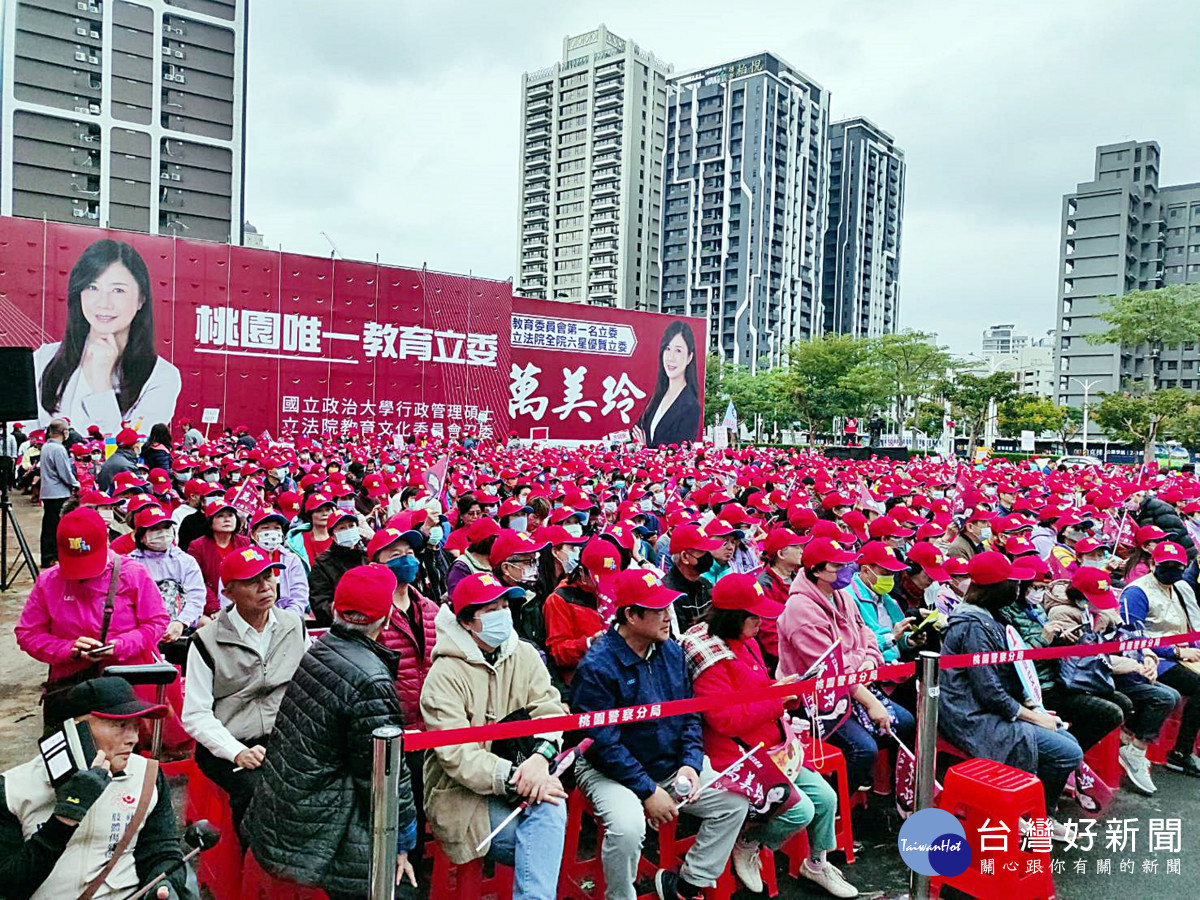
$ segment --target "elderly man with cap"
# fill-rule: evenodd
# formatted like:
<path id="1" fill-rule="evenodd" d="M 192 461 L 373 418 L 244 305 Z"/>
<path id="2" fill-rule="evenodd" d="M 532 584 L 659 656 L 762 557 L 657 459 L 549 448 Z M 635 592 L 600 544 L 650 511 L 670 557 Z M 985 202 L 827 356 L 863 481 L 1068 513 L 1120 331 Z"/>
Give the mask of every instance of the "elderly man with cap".
<path id="1" fill-rule="evenodd" d="M 117 448 L 105 462 L 96 477 L 97 486 L 102 490 L 107 491 L 111 490 L 116 474 L 124 472 L 135 472 L 138 467 L 138 455 L 135 450 L 136 445 L 140 439 L 137 432 L 129 428 L 123 428 L 115 437 Z"/>
<path id="2" fill-rule="evenodd" d="M 146 567 L 159 589 L 171 620 L 162 639 L 171 644 L 196 627 L 204 612 L 206 592 L 203 576 L 195 558 L 181 550 L 174 543 L 174 524 L 170 516 L 158 506 L 147 506 L 134 516 L 135 549 L 128 554 L 129 559 L 136 560 Z"/>
<path id="3" fill-rule="evenodd" d="M 669 549 L 672 566 L 664 578 L 664 585 L 680 594 L 680 601 L 674 606 L 680 632 L 686 631 L 706 613 L 711 603 L 711 583 L 703 577 L 716 563 L 714 553 L 726 548 L 726 542 L 709 534 L 704 526 L 693 524 L 685 524 L 674 528 L 671 533 Z"/>
<path id="4" fill-rule="evenodd" d="M 263 508 L 250 518 L 250 535 L 254 544 L 274 562 L 281 565 L 278 575 L 277 587 L 278 597 L 276 605 L 278 609 L 291 609 L 303 618 L 307 615 L 309 604 L 309 585 L 303 562 L 286 544 L 284 536 L 290 520 L 275 509 Z"/>
<path id="5" fill-rule="evenodd" d="M 958 535 L 947 551 L 947 555 L 960 557 L 969 561 L 976 554 L 987 550 L 992 537 L 991 520 L 995 518 L 995 513 L 986 507 L 976 506 L 964 512 L 962 525 Z"/>
<path id="6" fill-rule="evenodd" d="M 1054 840 L 1067 840 L 1065 827 L 1053 819 L 1068 777 L 1082 763 L 1083 753 L 1074 737 L 1062 728 L 1061 719 L 1040 708 L 1025 705 L 1025 691 L 1012 664 L 996 664 L 947 669 L 942 673 L 938 726 L 939 734 L 970 756 L 987 758 L 1036 774 L 1041 782 Z M 986 653 L 1009 650 L 1005 628 L 997 618 L 999 611 L 1017 600 L 1018 583 L 1034 579 L 1035 570 L 1022 568 L 999 552 L 989 551 L 975 555 L 969 562 L 971 585 L 963 601 L 952 612 L 943 642 L 943 651 L 948 654 Z M 1004 823 L 1015 832 L 1017 823 Z"/>
<path id="7" fill-rule="evenodd" d="M 541 645 L 545 642 L 545 628 L 540 600 L 534 593 L 540 570 L 539 553 L 550 544 L 546 540 L 534 538 L 527 533 L 505 528 L 496 536 L 489 553 L 489 561 L 492 567 L 492 574 L 507 587 L 521 588 L 520 596 L 515 594 L 510 605 L 515 627 L 520 636 Z"/>
<path id="8" fill-rule="evenodd" d="M 334 595 L 332 628 L 306 652 L 284 693 L 257 786 L 243 825 L 249 848 L 266 871 L 289 880 L 322 888 L 332 900 L 359 900 L 367 894 L 371 854 L 371 788 L 374 729 L 386 725 L 405 727 L 394 684 L 397 655 L 377 642 L 392 608 L 396 579 L 386 565 L 372 564 L 351 569 L 340 579 Z M 398 871 L 416 885 L 407 854 L 416 841 L 415 812 L 407 769 L 400 773 L 400 833 Z"/>
<path id="9" fill-rule="evenodd" d="M 109 550 L 106 525 L 95 510 L 82 508 L 70 512 L 60 521 L 57 538 L 59 564 L 41 572 L 29 596 L 15 630 L 16 642 L 30 656 L 50 666 L 42 712 L 47 727 L 55 727 L 63 718 L 59 705 L 69 686 L 93 676 L 110 664 L 151 662 L 169 621 L 162 597 L 149 572 L 140 562 L 115 555 Z"/>
<path id="10" fill-rule="evenodd" d="M 181 848 L 168 785 L 156 762 L 133 752 L 143 718 L 163 718 L 168 708 L 141 702 L 125 679 L 102 676 L 79 683 L 67 694 L 62 707 L 65 717 L 90 734 L 96 756 L 55 786 L 42 755 L 0 774 L 0 877 L 4 896 L 52 900 L 69 897 L 108 900 L 130 896 L 139 886 L 165 874 L 165 879 L 148 896 L 162 900 L 186 895 Z"/>
<path id="11" fill-rule="evenodd" d="M 307 637 L 301 616 L 293 611 L 276 609 L 276 575 L 282 566 L 254 546 L 227 555 L 221 565 L 221 582 L 233 605 L 221 610 L 215 619 L 196 631 L 189 650 L 187 668 L 188 678 L 182 717 L 183 728 L 196 740 L 195 760 L 201 772 L 229 794 L 234 826 L 240 830 L 243 815 L 250 801 L 283 693 L 307 648 Z"/>
<path id="12" fill-rule="evenodd" d="M 688 785 L 682 795 L 694 795 L 699 786 L 716 777 L 704 753 L 700 718 L 695 713 L 591 728 L 588 734 L 595 741 L 577 767 L 578 782 L 606 829 L 601 853 L 609 900 L 632 900 L 647 823 L 656 828 L 680 815 L 680 793 L 671 793 L 676 784 Z M 577 668 L 571 690 L 571 709 L 582 712 L 658 704 L 693 696 L 683 648 L 670 637 L 670 610 L 682 595 L 667 586 L 651 570 L 627 570 L 616 577 L 616 617 L 613 626 L 595 641 Z M 654 879 L 660 900 L 699 897 L 703 888 L 712 887 L 725 868 L 749 808 L 746 797 L 708 788 L 685 806 L 682 813 L 702 819 L 699 832 L 678 873 L 660 868 Z"/>
<path id="13" fill-rule="evenodd" d="M 424 796 L 429 825 L 452 863 L 461 864 L 483 855 L 515 868 L 514 898 L 555 898 L 566 827 L 565 790 L 549 769 L 562 741 L 559 731 L 522 739 L 459 744 L 434 749 L 425 757 Z M 426 727 L 432 730 L 477 727 L 512 718 L 534 718 L 562 714 L 562 702 L 536 649 L 516 634 L 508 604 L 522 596 L 521 587 L 505 585 L 491 573 L 469 575 L 455 586 L 451 607 L 442 607 L 437 616 L 437 642 L 433 654 L 433 662 L 420 697 Z M 483 850 L 476 849 L 522 799 L 530 802 L 529 808 L 500 831 Z"/>

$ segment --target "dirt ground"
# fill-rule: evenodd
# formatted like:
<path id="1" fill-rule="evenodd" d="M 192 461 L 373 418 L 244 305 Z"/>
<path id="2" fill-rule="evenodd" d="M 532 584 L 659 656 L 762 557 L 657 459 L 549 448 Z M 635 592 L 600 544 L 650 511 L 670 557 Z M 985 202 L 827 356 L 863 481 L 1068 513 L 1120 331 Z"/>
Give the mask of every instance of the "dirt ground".
<path id="1" fill-rule="evenodd" d="M 36 753 L 36 741 L 41 734 L 41 711 L 39 703 L 41 688 L 46 676 L 46 666 L 33 660 L 17 647 L 13 631 L 34 581 L 27 570 L 23 568 L 13 589 L 0 594 L 0 772 L 25 761 Z M 10 496 L 13 510 L 37 561 L 41 516 L 41 508 L 31 503 L 28 497 L 15 493 Z M 18 559 L 18 547 L 11 525 L 8 537 L 8 564 Z"/>

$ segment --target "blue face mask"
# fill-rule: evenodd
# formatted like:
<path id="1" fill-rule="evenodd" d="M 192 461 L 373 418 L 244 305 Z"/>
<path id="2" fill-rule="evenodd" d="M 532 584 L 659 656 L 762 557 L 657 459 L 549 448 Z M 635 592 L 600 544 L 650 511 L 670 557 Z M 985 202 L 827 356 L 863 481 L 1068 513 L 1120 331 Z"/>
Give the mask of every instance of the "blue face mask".
<path id="1" fill-rule="evenodd" d="M 854 568 L 850 565 L 844 565 L 839 571 L 837 578 L 832 585 L 835 590 L 839 590 L 845 588 L 852 582 L 855 572 Z"/>
<path id="2" fill-rule="evenodd" d="M 399 584 L 411 584 L 419 573 L 420 563 L 414 555 L 409 554 L 388 560 L 387 566 L 393 572 Z"/>
<path id="3" fill-rule="evenodd" d="M 444 531 L 441 525 L 431 526 L 428 538 L 429 544 L 436 546 L 441 544 L 444 539 Z"/>
<path id="4" fill-rule="evenodd" d="M 480 641 L 491 647 L 499 647 L 509 638 L 513 630 L 513 622 L 510 610 L 506 608 L 491 611 L 483 614 L 479 617 L 482 628 L 476 635 Z"/>

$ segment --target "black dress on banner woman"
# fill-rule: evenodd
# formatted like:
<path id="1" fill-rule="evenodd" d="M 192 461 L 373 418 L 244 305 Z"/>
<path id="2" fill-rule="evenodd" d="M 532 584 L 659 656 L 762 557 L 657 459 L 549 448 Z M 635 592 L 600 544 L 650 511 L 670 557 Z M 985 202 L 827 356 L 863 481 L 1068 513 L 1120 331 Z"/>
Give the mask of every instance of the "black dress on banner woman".
<path id="1" fill-rule="evenodd" d="M 171 423 L 182 384 L 177 368 L 156 354 L 151 281 L 147 266 L 135 248 L 125 243 L 106 239 L 94 242 L 80 255 L 69 275 L 67 290 L 67 325 L 61 342 L 44 344 L 33 353 L 38 381 L 39 421 L 43 426 L 56 416 L 68 417 L 76 426 L 95 424 L 106 434 L 115 434 L 126 424 L 143 436 L 157 423 Z"/>
<path id="2" fill-rule="evenodd" d="M 660 343 L 660 365 L 655 388 L 633 431 L 633 438 L 651 448 L 698 440 L 701 414 L 698 392 L 695 356 L 695 340 L 690 326 L 682 321 L 673 321 L 666 329 Z"/>

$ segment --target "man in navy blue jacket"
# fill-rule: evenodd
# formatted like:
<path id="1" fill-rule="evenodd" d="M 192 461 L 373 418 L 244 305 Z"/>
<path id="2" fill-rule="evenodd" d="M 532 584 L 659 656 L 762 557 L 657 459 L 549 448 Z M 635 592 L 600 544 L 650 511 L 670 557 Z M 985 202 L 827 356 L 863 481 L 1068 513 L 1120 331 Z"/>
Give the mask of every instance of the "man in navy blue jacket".
<path id="1" fill-rule="evenodd" d="M 687 795 L 716 776 L 703 754 L 700 717 L 692 714 L 606 725 L 587 732 L 595 741 L 577 768 L 577 780 L 605 827 L 602 857 L 609 900 L 635 900 L 634 884 L 647 822 L 656 828 L 683 813 L 702 819 L 699 833 L 678 874 L 660 869 L 654 881 L 660 900 L 699 897 L 701 888 L 714 886 L 724 870 L 748 810 L 748 801 L 739 795 L 710 788 L 680 809 L 673 786 L 682 778 L 690 785 Z M 671 606 L 682 594 L 665 587 L 654 571 L 628 570 L 617 575 L 616 618 L 613 627 L 594 642 L 578 666 L 572 682 L 571 707 L 580 712 L 659 704 L 693 696 L 682 647 L 669 638 Z"/>

